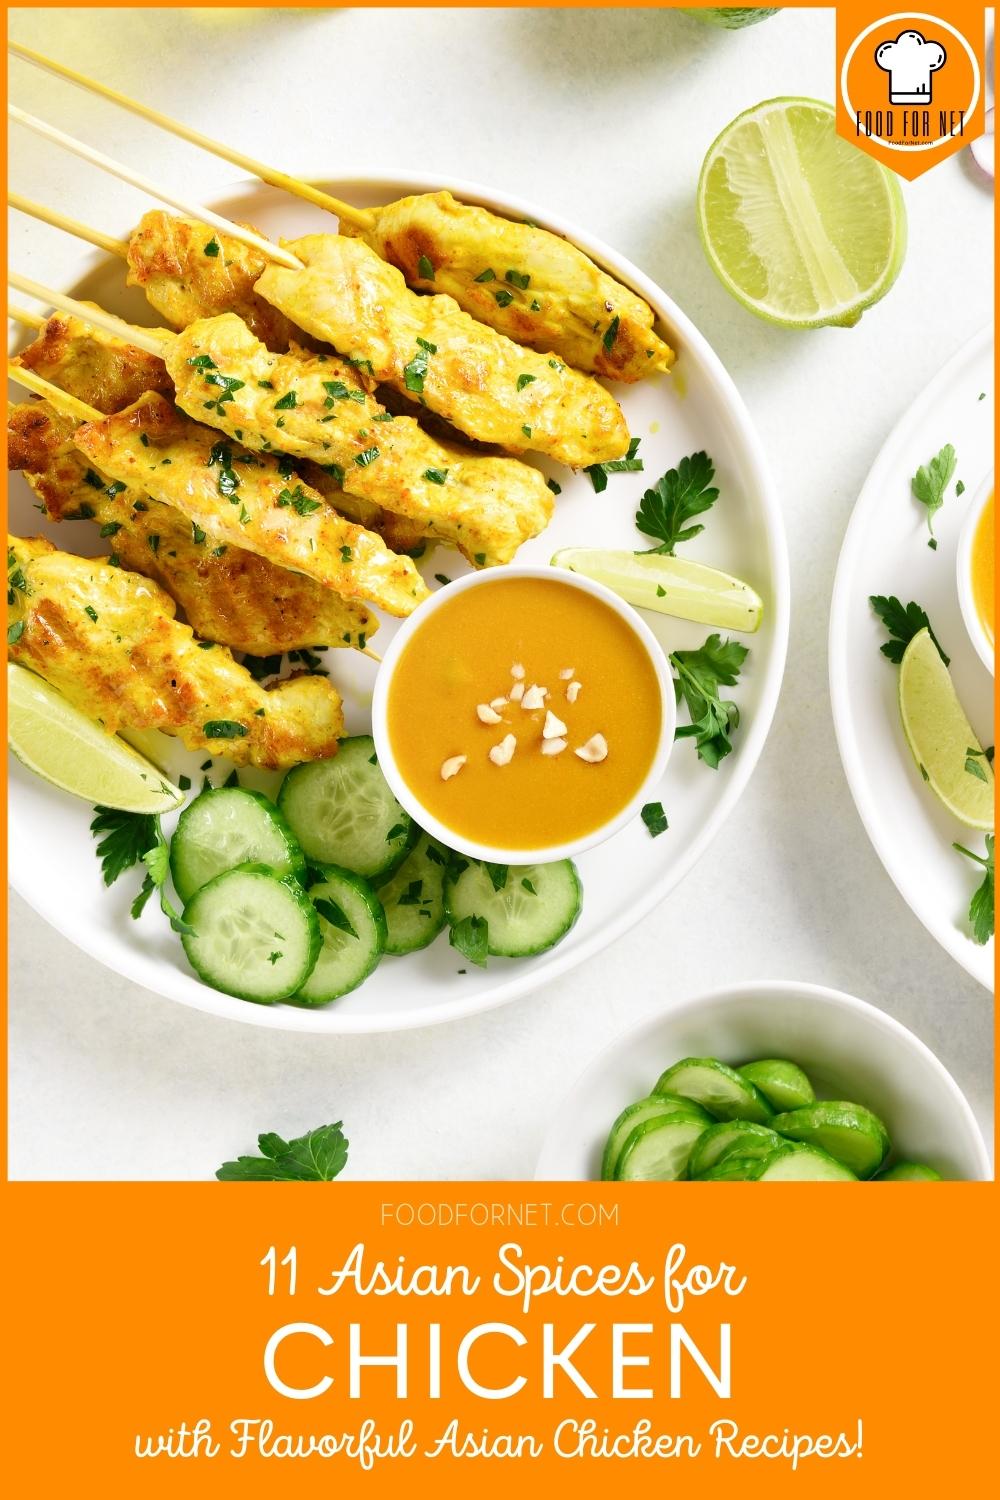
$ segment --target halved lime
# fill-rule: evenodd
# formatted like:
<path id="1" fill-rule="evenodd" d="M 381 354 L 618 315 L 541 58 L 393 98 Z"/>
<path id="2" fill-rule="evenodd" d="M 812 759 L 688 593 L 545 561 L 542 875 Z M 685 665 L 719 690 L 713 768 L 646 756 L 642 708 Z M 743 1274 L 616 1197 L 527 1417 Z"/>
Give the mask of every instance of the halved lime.
<path id="1" fill-rule="evenodd" d="M 13 662 L 8 664 L 9 741 L 12 751 L 24 765 L 51 784 L 94 803 L 137 813 L 164 813 L 183 803 L 185 795 L 164 777 L 154 765 L 82 713 L 39 676 Z"/>
<path id="2" fill-rule="evenodd" d="M 801 98 L 777 98 L 759 104 L 734 119 L 714 141 L 704 161 L 698 187 L 699 228 L 709 262 L 728 290 L 747 308 L 771 322 L 791 327 L 850 326 L 889 290 L 901 268 L 906 249 L 906 214 L 896 175 L 836 134 L 834 107 L 824 102 Z"/>
<path id="3" fill-rule="evenodd" d="M 901 661 L 899 677 L 899 703 L 904 732 L 910 749 L 924 778 L 944 805 L 962 823 L 981 830 L 994 829 L 994 773 L 960 703 L 951 676 L 927 628 L 922 629 L 910 641 Z"/>
<path id="4" fill-rule="evenodd" d="M 741 29 L 758 23 L 778 13 L 779 8 L 756 8 L 746 7 L 708 8 L 680 7 L 681 12 L 704 23 L 726 29 Z"/>
<path id="5" fill-rule="evenodd" d="M 564 568 L 604 584 L 632 605 L 720 628 L 752 633 L 760 627 L 763 610 L 762 599 L 748 584 L 719 570 L 691 560 L 661 554 L 597 549 L 565 548 L 552 555 L 551 565 Z"/>

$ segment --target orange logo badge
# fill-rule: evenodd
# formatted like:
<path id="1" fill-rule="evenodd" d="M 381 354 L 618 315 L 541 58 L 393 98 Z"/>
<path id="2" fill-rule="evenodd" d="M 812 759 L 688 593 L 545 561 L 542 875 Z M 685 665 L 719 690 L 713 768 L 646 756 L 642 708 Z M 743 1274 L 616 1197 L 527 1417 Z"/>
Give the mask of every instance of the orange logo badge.
<path id="1" fill-rule="evenodd" d="M 948 20 L 927 12 L 881 13 L 868 5 L 837 7 L 839 85 L 837 132 L 902 176 L 911 180 L 975 139 L 984 130 L 983 57 L 984 7 L 948 5 Z"/>

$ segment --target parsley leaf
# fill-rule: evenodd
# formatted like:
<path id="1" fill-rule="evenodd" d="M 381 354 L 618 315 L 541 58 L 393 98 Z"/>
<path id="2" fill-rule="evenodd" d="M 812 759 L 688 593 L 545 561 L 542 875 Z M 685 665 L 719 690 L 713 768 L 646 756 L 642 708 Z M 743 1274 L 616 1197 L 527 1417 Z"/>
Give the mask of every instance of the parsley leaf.
<path id="1" fill-rule="evenodd" d="M 869 603 L 876 614 L 885 626 L 892 638 L 881 646 L 881 653 L 897 666 L 901 661 L 907 644 L 922 628 L 927 628 L 946 666 L 951 662 L 937 638 L 926 613 L 920 605 L 912 601 L 904 606 L 896 596 L 870 596 Z"/>
<path id="2" fill-rule="evenodd" d="M 956 453 L 952 444 L 947 444 L 925 465 L 920 466 L 911 480 L 911 490 L 915 499 L 926 508 L 930 539 L 927 546 L 936 550 L 937 542 L 933 533 L 933 517 L 944 502 L 944 493 L 955 472 L 956 464 Z"/>
<path id="3" fill-rule="evenodd" d="M 651 837 L 657 837 L 668 829 L 668 821 L 661 802 L 652 802 L 644 805 L 641 810 L 641 818 Z"/>
<path id="4" fill-rule="evenodd" d="M 96 852 L 101 863 L 105 886 L 111 886 L 125 871 L 142 862 L 144 854 L 156 844 L 156 815 L 127 812 L 98 805 L 94 809 L 96 815 L 89 828 L 95 837 L 100 837 Z"/>
<path id="5" fill-rule="evenodd" d="M 595 492 L 600 493 L 607 489 L 607 475 L 617 472 L 635 472 L 643 470 L 643 461 L 637 457 L 640 438 L 631 438 L 627 452 L 623 459 L 590 465 L 585 468 L 585 472 L 589 475 Z"/>
<path id="6" fill-rule="evenodd" d="M 740 714 L 735 702 L 719 699 L 719 685 L 733 686 L 736 682 L 749 649 L 732 640 L 724 640 L 713 632 L 699 649 L 671 653 L 669 659 L 677 675 L 675 691 L 678 702 L 684 701 L 690 714 L 691 724 L 677 728 L 675 738 L 694 737 L 699 758 L 714 769 L 733 750 L 729 734 L 739 726 Z"/>
<path id="7" fill-rule="evenodd" d="M 159 817 L 153 817 L 155 842 L 142 856 L 142 861 L 146 867 L 146 874 L 139 892 L 132 904 L 131 913 L 134 920 L 140 915 L 153 891 L 159 891 L 161 910 L 168 919 L 173 930 L 182 934 L 192 934 L 194 930 L 175 909 L 166 894 L 165 887 L 169 872 L 169 849 L 161 827 Z"/>
<path id="8" fill-rule="evenodd" d="M 224 1163 L 214 1174 L 219 1181 L 331 1181 L 340 1174 L 347 1162 L 349 1143 L 343 1134 L 342 1121 L 316 1128 L 300 1137 L 287 1141 L 275 1133 L 261 1134 L 258 1138 L 259 1156 L 245 1155 Z"/>
<path id="9" fill-rule="evenodd" d="M 956 850 L 983 867 L 986 873 L 980 886 L 973 895 L 969 909 L 969 918 L 972 928 L 972 937 L 977 944 L 984 945 L 994 934 L 994 834 L 986 834 L 986 857 L 975 854 L 956 842 L 953 846 Z"/>
<path id="10" fill-rule="evenodd" d="M 449 943 L 471 962 L 480 967 L 486 967 L 488 954 L 488 924 L 486 919 L 480 916 L 467 916 L 450 928 Z"/>
<path id="11" fill-rule="evenodd" d="M 635 519 L 637 528 L 648 536 L 658 539 L 659 545 L 649 550 L 655 553 L 673 555 L 676 543 L 691 539 L 705 529 L 701 524 L 692 526 L 686 524 L 694 517 L 710 509 L 720 493 L 713 485 L 714 467 L 712 461 L 703 450 L 681 459 L 677 467 L 664 474 L 653 487 L 644 493 Z"/>

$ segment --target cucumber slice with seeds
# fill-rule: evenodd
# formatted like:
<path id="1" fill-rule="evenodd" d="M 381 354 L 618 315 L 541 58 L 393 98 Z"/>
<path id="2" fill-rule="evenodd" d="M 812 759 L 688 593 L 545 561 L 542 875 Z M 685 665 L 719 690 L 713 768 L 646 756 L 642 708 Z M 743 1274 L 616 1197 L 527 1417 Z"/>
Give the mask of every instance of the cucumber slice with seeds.
<path id="1" fill-rule="evenodd" d="M 541 953 L 561 942 L 579 917 L 582 903 L 582 889 L 576 868 L 570 859 L 547 864 L 507 867 L 501 888 L 497 889 L 486 865 L 474 861 L 458 874 L 450 871 L 445 882 L 446 915 L 451 926 L 472 915 L 486 919 L 488 926 L 488 953 L 499 956 L 524 957 Z"/>
<path id="2" fill-rule="evenodd" d="M 707 1123 L 680 1113 L 664 1117 L 653 1117 L 636 1126 L 627 1137 L 617 1165 L 616 1179 L 620 1181 L 674 1181 L 686 1177 L 691 1152 Z"/>
<path id="3" fill-rule="evenodd" d="M 758 1182 L 779 1181 L 857 1181 L 855 1174 L 827 1153 L 818 1147 L 785 1143 L 757 1165 L 757 1170 L 753 1180 Z"/>
<path id="4" fill-rule="evenodd" d="M 403 860 L 417 839 L 419 830 L 392 793 L 378 766 L 373 738 L 358 736 L 341 741 L 336 757 L 295 767 L 286 775 L 278 794 L 278 804 L 310 863 L 344 868 L 373 881 L 387 878 Z"/>
<path id="5" fill-rule="evenodd" d="M 278 876 L 266 866 L 248 863 L 218 875 L 199 889 L 184 909 L 184 920 L 193 930 L 181 936 L 187 958 L 201 979 L 213 988 L 248 1001 L 269 1004 L 289 997 L 302 986 L 312 969 L 320 947 L 320 926 L 313 906 L 303 889 L 290 876 Z"/>
<path id="6" fill-rule="evenodd" d="M 309 1007 L 324 1005 L 358 987 L 377 966 L 385 949 L 386 918 L 378 897 L 368 881 L 347 871 L 328 866 L 316 871 L 319 877 L 310 886 L 307 893 L 319 919 L 321 946 L 312 971 L 293 997 L 293 1003 Z"/>
<path id="7" fill-rule="evenodd" d="M 789 1138 L 820 1149 L 848 1168 L 854 1175 L 862 1179 L 870 1177 L 876 1172 L 890 1150 L 890 1140 L 884 1125 L 873 1112 L 863 1106 L 847 1102 L 819 1101 L 800 1109 L 776 1115 L 770 1123 L 775 1130 Z"/>
<path id="8" fill-rule="evenodd" d="M 880 1182 L 925 1181 L 943 1181 L 941 1174 L 931 1167 L 921 1163 L 903 1162 L 897 1164 L 879 1175 L 876 1180 Z"/>
<path id="9" fill-rule="evenodd" d="M 720 1160 L 697 1180 L 705 1182 L 736 1181 L 742 1182 L 755 1181 L 764 1161 L 779 1156 L 792 1148 L 780 1146 L 762 1156 L 737 1150 L 732 1151 Z"/>
<path id="10" fill-rule="evenodd" d="M 302 851 L 286 821 L 274 803 L 260 792 L 238 787 L 203 790 L 182 812 L 169 846 L 172 881 L 182 902 L 189 901 L 195 892 L 220 873 L 246 863 L 264 864 L 276 875 L 290 875 L 301 881 L 306 870 Z"/>
<path id="11" fill-rule="evenodd" d="M 788 1111 L 803 1107 L 815 1101 L 815 1094 L 807 1074 L 795 1063 L 782 1059 L 761 1059 L 742 1066 L 736 1070 L 761 1092 L 771 1107 L 777 1111 Z"/>
<path id="12" fill-rule="evenodd" d="M 610 1181 L 615 1179 L 617 1166 L 627 1140 L 635 1129 L 649 1119 L 682 1116 L 702 1121 L 703 1129 L 707 1128 L 710 1120 L 699 1107 L 686 1100 L 659 1096 L 650 1096 L 628 1106 L 619 1114 L 611 1128 L 604 1150 L 602 1159 L 601 1180 Z"/>
<path id="13" fill-rule="evenodd" d="M 713 1058 L 688 1058 L 677 1063 L 663 1073 L 654 1088 L 653 1093 L 674 1093 L 693 1099 L 718 1120 L 746 1119 L 757 1123 L 773 1125 L 771 1107 L 756 1087 L 733 1069 Z"/>
<path id="14" fill-rule="evenodd" d="M 690 1174 L 693 1179 L 705 1176 L 734 1153 L 760 1158 L 781 1145 L 781 1138 L 771 1129 L 750 1121 L 734 1120 L 714 1124 L 708 1128 L 698 1142 L 691 1158 Z"/>
<path id="15" fill-rule="evenodd" d="M 421 832 L 416 845 L 386 882 L 378 887 L 378 894 L 384 908 L 387 925 L 386 954 L 403 955 L 427 947 L 445 926 L 444 884 L 450 855 L 425 833 Z"/>

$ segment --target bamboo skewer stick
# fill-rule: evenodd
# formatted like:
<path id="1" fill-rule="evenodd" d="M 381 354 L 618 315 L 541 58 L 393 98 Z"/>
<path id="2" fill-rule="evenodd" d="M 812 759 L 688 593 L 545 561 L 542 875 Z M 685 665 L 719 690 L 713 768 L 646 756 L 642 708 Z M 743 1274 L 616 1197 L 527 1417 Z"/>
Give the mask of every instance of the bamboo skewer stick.
<path id="1" fill-rule="evenodd" d="M 269 184 L 287 191 L 364 228 L 374 227 L 375 217 L 371 212 L 359 209 L 297 178 L 273 168 L 246 154 L 213 139 L 175 119 L 32 49 L 11 41 L 8 49 L 21 59 L 110 101 L 155 124 L 173 134 L 249 172 Z"/>
<path id="2" fill-rule="evenodd" d="M 25 326 L 38 330 L 42 329 L 47 321 L 44 316 L 30 311 L 15 304 L 8 303 L 8 318 Z"/>
<path id="3" fill-rule="evenodd" d="M 25 197 L 11 190 L 8 194 L 9 206 L 29 216 L 81 239 L 109 253 L 124 259 L 128 251 L 128 243 L 113 238 L 92 227 Z"/>
<path id="4" fill-rule="evenodd" d="M 103 413 L 79 400 L 34 372 L 13 361 L 8 361 L 8 375 L 11 380 L 34 393 L 44 397 L 57 410 L 79 422 L 102 421 Z M 382 657 L 370 647 L 366 645 L 360 652 L 377 664 L 381 664 Z"/>
<path id="5" fill-rule="evenodd" d="M 90 306 L 14 272 L 9 272 L 8 282 L 19 291 L 40 301 L 77 317 L 85 323 L 104 329 L 134 346 L 159 357 L 164 355 L 164 345 L 177 335 L 167 330 L 139 328 L 99 308 Z"/>
<path id="6" fill-rule="evenodd" d="M 8 112 L 10 118 L 99 168 L 169 205 L 184 215 L 205 223 L 257 250 L 268 258 L 291 269 L 302 269 L 302 263 L 292 254 L 253 231 L 230 221 L 211 210 L 169 190 L 125 165 L 9 103 Z"/>

